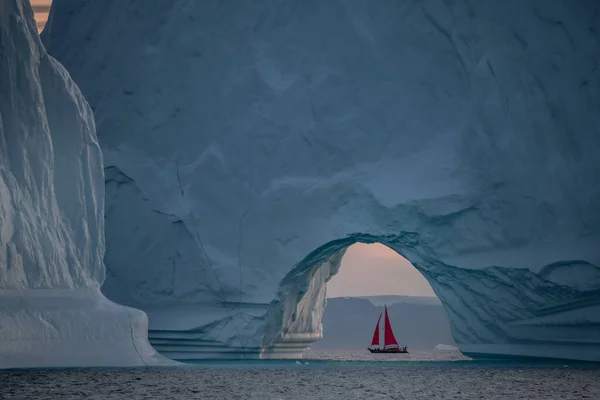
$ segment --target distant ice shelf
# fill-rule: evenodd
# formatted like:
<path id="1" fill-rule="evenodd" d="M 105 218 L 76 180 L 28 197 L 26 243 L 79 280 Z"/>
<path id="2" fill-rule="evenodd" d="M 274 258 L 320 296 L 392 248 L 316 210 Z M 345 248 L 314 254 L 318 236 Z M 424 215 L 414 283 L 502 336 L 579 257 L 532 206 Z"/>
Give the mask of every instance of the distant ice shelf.
<path id="1" fill-rule="evenodd" d="M 147 312 L 150 341 L 159 352 L 174 359 L 191 360 L 212 357 L 295 357 L 321 334 L 326 282 L 336 273 L 346 248 L 356 242 L 382 242 L 406 258 L 426 277 L 448 313 L 456 343 L 468 354 L 533 356 L 600 361 L 600 294 L 597 286 L 600 261 L 600 71 L 598 67 L 600 4 L 596 1 L 529 0 L 525 1 L 330 1 L 302 0 L 237 2 L 172 0 L 87 1 L 54 0 L 50 18 L 42 37 L 50 53 L 65 65 L 93 108 L 105 161 L 107 277 L 101 291 L 112 300 Z"/>

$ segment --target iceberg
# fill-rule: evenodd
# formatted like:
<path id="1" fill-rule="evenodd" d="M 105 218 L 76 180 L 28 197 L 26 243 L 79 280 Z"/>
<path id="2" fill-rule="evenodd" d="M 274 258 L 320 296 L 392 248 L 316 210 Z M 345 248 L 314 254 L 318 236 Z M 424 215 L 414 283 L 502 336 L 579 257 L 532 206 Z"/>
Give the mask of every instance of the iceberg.
<path id="1" fill-rule="evenodd" d="M 435 346 L 435 349 L 445 351 L 454 351 L 459 350 L 457 347 L 450 345 L 443 344 L 439 344 Z"/>
<path id="2" fill-rule="evenodd" d="M 33 13 L 28 0 L 0 0 L 0 368 L 96 366 L 134 366 L 173 363 L 157 353 L 149 344 L 147 338 L 147 317 L 142 311 L 115 304 L 101 294 L 100 287 L 105 278 L 104 256 L 104 180 L 102 154 L 97 141 L 92 111 L 65 69 L 47 53 L 38 36 Z"/>
<path id="3" fill-rule="evenodd" d="M 109 299 L 147 312 L 150 342 L 163 356 L 186 361 L 206 358 L 299 357 L 303 350 L 321 337 L 326 284 L 338 270 L 345 250 L 355 242 L 384 244 L 408 259 L 427 279 L 448 313 L 454 338 L 461 351 L 471 356 L 524 356 L 600 361 L 600 292 L 597 285 L 600 262 L 600 66 L 600 3 L 538 0 L 500 2 L 438 1 L 268 1 L 241 2 L 176 0 L 79 2 L 55 0 L 42 39 L 51 54 L 64 64 L 92 106 L 105 163 L 107 275 L 102 291 Z"/>

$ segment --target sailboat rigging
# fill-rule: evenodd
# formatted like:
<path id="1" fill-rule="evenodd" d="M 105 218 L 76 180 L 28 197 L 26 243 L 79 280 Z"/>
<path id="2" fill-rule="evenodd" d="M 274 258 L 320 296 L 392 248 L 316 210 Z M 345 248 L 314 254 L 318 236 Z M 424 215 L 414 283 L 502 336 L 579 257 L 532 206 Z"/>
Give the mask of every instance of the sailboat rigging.
<path id="1" fill-rule="evenodd" d="M 387 304 L 378 319 L 372 339 L 371 346 L 367 349 L 372 353 L 409 353 L 406 346 L 400 347 L 393 332 L 389 318 L 387 308 Z M 384 315 L 384 345 L 382 348 L 379 341 L 380 337 L 380 323 L 382 315 Z"/>

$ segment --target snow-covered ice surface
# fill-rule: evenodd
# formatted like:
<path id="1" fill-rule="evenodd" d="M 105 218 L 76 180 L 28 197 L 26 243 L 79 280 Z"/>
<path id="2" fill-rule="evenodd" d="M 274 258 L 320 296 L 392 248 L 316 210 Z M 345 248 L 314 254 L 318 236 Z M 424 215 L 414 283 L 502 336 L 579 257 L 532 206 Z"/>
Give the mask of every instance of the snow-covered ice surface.
<path id="1" fill-rule="evenodd" d="M 211 357 L 294 357 L 322 335 L 321 318 L 325 301 L 325 283 L 335 273 L 346 248 L 356 242 L 381 242 L 404 256 L 426 277 L 448 312 L 456 342 L 466 354 L 550 357 L 600 361 L 600 292 L 596 284 L 600 262 L 600 67 L 600 4 L 595 0 L 461 1 L 269 1 L 240 2 L 172 0 L 92 1 L 55 0 L 42 38 L 51 53 L 66 66 L 94 109 L 100 144 L 105 155 L 106 195 L 107 280 L 102 289 L 110 299 L 148 312 L 151 344 L 166 356 L 183 360 Z"/>
<path id="2" fill-rule="evenodd" d="M 103 262 L 104 246 L 104 180 L 102 154 L 97 141 L 92 111 L 66 70 L 53 58 L 48 55 L 39 38 L 29 2 L 21 0 L 0 0 L 0 367 L 87 366 L 129 366 L 170 363 L 150 346 L 147 340 L 147 317 L 143 312 L 116 304 L 104 297 L 99 289 L 106 276 Z"/>

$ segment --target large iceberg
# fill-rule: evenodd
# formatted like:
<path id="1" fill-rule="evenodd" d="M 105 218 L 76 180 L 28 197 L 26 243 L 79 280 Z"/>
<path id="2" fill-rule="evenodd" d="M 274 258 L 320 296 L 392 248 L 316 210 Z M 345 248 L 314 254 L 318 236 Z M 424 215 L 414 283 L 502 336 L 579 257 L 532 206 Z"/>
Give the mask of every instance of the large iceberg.
<path id="1" fill-rule="evenodd" d="M 463 352 L 478 356 L 531 356 L 600 361 L 600 67 L 600 3 L 594 0 L 428 1 L 261 0 L 248 2 L 169 0 L 54 1 L 43 39 L 50 52 L 66 66 L 94 109 L 100 143 L 105 157 L 107 265 L 108 275 L 102 290 L 112 300 L 144 310 L 148 314 L 150 343 L 162 354 L 181 361 L 212 357 L 297 357 L 304 348 L 321 337 L 326 282 L 335 274 L 346 249 L 355 242 L 380 242 L 407 258 L 427 279 L 447 310 L 455 340 Z"/>
<path id="2" fill-rule="evenodd" d="M 0 0 L 0 368 L 58 366 L 133 366 L 171 362 L 156 353 L 147 341 L 147 318 L 143 312 L 116 304 L 102 295 L 100 286 L 104 279 L 104 180 L 102 154 L 97 141 L 92 111 L 79 90 L 63 67 L 47 54 L 39 38 L 29 0 Z"/>

